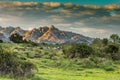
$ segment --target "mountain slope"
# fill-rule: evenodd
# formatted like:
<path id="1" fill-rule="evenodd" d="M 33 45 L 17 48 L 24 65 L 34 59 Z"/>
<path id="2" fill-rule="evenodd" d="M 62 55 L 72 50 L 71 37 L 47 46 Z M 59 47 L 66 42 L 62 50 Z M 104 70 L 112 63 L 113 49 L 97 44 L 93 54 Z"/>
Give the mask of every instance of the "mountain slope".
<path id="1" fill-rule="evenodd" d="M 11 42 L 9 39 L 10 35 L 17 33 L 18 34 L 22 36 L 25 34 L 26 30 L 24 30 L 19 27 L 13 28 L 15 27 L 10 26 L 9 27 L 5 27 L 5 28 L 0 27 L 0 40 L 3 40 L 5 42 Z"/>
<path id="2" fill-rule="evenodd" d="M 39 37 L 37 41 L 40 42 L 53 43 L 87 43 L 91 42 L 92 39 L 81 35 L 79 34 L 74 33 L 70 32 L 64 31 L 59 30 L 52 25 L 48 28 L 50 29 L 40 37 Z"/>
<path id="3" fill-rule="evenodd" d="M 48 29 L 48 27 L 39 27 L 41 28 L 36 29 L 38 28 L 33 28 L 32 30 L 28 31 L 23 35 L 23 39 L 35 41 L 35 43 L 37 39 L 45 33 Z"/>
<path id="4" fill-rule="evenodd" d="M 23 36 L 24 41 L 25 40 L 29 40 L 39 43 L 50 43 L 54 44 L 56 43 L 61 44 L 65 43 L 63 44 L 70 43 L 89 43 L 94 39 L 87 37 L 86 37 L 82 35 L 74 33 L 67 31 L 62 31 L 56 28 L 52 25 L 50 27 L 46 27 L 34 28 L 31 30 L 24 30 L 19 27 L 16 28 L 12 27 L 8 27 L 4 28 L 0 27 L 0 39 L 2 40 L 4 39 L 5 41 L 9 41 L 10 34 L 11 35 L 16 33 L 18 34 L 22 36 Z"/>

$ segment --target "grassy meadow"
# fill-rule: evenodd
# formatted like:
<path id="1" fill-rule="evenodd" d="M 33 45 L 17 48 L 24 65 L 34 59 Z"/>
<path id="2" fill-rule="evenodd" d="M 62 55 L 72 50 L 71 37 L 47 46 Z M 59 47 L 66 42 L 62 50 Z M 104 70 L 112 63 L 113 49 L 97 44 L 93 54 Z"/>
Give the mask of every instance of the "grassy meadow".
<path id="1" fill-rule="evenodd" d="M 40 45 L 34 46 L 30 44 L 26 44 L 22 43 L 18 44 L 12 43 L 1 43 L 0 45 L 4 48 L 12 52 L 14 52 L 15 55 L 17 55 L 17 57 L 23 60 L 33 63 L 36 67 L 37 69 L 33 71 L 34 75 L 35 76 L 27 77 L 19 77 L 15 78 L 10 76 L 11 75 L 4 76 L 3 74 L 0 78 L 0 80 L 120 80 L 120 62 L 118 59 L 117 61 L 107 60 L 103 58 L 102 62 L 96 64 L 92 62 L 88 62 L 91 61 L 87 58 L 82 59 L 76 58 L 70 59 L 72 58 L 67 58 L 63 53 L 62 49 L 55 48 L 59 46 L 44 45 Z"/>

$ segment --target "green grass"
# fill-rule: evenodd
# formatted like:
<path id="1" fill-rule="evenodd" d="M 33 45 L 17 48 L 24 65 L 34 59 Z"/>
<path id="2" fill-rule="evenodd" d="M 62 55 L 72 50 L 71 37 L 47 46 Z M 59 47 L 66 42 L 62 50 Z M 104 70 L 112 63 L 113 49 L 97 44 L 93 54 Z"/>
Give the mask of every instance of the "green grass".
<path id="1" fill-rule="evenodd" d="M 30 78 L 24 79 L 26 78 L 20 79 L 18 79 L 18 80 L 120 80 L 120 64 L 117 64 L 117 69 L 113 71 L 105 71 L 104 69 L 98 68 L 94 68 L 88 69 L 90 68 L 84 68 L 80 66 L 83 64 L 74 64 L 75 61 L 70 59 L 65 59 L 63 55 L 60 54 L 63 53 L 59 50 L 45 50 L 41 49 L 38 47 L 28 47 L 24 44 L 3 44 L 4 47 L 8 47 L 12 50 L 16 52 L 19 52 L 17 53 L 19 57 L 24 57 L 29 61 L 33 63 L 37 66 L 38 71 L 35 72 L 35 76 Z M 0 80 L 17 80 L 17 79 L 11 79 L 6 77 L 0 77 Z M 42 57 L 40 58 L 34 58 L 34 56 L 37 52 L 38 53 L 42 55 Z M 46 52 L 50 53 L 54 53 L 54 56 L 50 54 L 45 54 Z M 31 54 L 29 56 L 31 57 L 27 58 L 27 53 Z M 49 56 L 51 56 L 55 57 L 51 59 Z"/>
<path id="2" fill-rule="evenodd" d="M 79 69 L 81 70 L 69 69 L 59 68 L 51 67 L 43 65 L 44 66 L 39 66 L 40 62 L 39 60 L 35 60 L 34 63 L 38 65 L 38 71 L 36 75 L 37 76 L 38 76 L 46 80 L 120 80 L 120 76 L 119 73 L 120 75 L 120 70 L 114 71 L 109 72 L 102 69 Z"/>

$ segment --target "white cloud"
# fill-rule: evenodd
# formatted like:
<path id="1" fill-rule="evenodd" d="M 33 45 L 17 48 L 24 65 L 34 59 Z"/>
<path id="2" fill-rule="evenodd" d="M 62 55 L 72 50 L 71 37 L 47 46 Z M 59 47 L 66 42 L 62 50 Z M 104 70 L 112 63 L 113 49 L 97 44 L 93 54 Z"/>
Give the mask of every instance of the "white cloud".
<path id="1" fill-rule="evenodd" d="M 61 24 L 56 24 L 57 27 L 71 27 L 72 24 L 70 23 L 59 23 Z"/>
<path id="2" fill-rule="evenodd" d="M 93 28 L 88 28 L 86 27 L 82 28 L 84 27 L 78 28 L 76 28 L 72 27 L 72 29 L 71 27 L 69 31 L 73 31 L 78 33 L 83 34 L 87 36 L 94 37 L 99 37 L 100 38 L 107 37 L 112 33 L 108 30 L 101 29 Z"/>
<path id="3" fill-rule="evenodd" d="M 61 3 L 57 2 L 44 2 L 43 5 L 45 6 L 52 7 L 56 7 L 54 8 L 59 7 L 61 6 Z"/>

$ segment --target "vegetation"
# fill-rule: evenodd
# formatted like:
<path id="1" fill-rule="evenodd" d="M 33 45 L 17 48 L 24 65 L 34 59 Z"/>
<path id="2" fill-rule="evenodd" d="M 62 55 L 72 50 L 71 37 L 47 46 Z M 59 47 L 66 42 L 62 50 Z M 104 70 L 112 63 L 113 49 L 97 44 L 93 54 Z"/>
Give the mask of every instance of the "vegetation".
<path id="1" fill-rule="evenodd" d="M 106 50 L 106 53 L 110 54 L 111 58 L 114 60 L 119 60 L 120 59 L 119 46 L 118 45 L 110 44 L 112 45 L 108 45 L 105 50 Z"/>
<path id="2" fill-rule="evenodd" d="M 0 40 L 0 43 L 3 43 L 3 40 Z"/>
<path id="3" fill-rule="evenodd" d="M 26 75 L 26 77 L 34 75 L 33 74 L 32 69 L 35 69 L 35 66 L 31 63 L 20 59 L 14 54 L 16 53 L 13 53 L 9 50 L 8 49 L 6 50 L 1 47 L 0 48 L 0 75 L 9 75 L 15 77 L 25 77 Z"/>
<path id="4" fill-rule="evenodd" d="M 11 41 L 13 41 L 15 43 L 22 43 L 23 41 L 23 37 L 17 33 L 13 34 L 9 37 Z"/>
<path id="5" fill-rule="evenodd" d="M 106 38 L 105 37 L 102 41 L 103 46 L 104 46 L 108 45 L 109 40 Z"/>
<path id="6" fill-rule="evenodd" d="M 114 44 L 119 42 L 119 36 L 116 34 L 112 34 L 110 37 L 113 42 L 114 42 Z"/>
<path id="7" fill-rule="evenodd" d="M 0 43 L 0 44 L 2 47 L 0 49 L 0 70 L 1 76 L 0 80 L 12 80 L 17 77 L 21 79 L 21 77 L 25 77 L 21 80 L 97 80 L 120 80 L 120 75 L 119 77 L 120 69 L 120 47 L 119 40 L 116 40 L 114 43 L 113 39 L 111 42 L 111 36 L 110 38 L 98 39 L 98 38 L 93 41 L 93 43 L 89 44 L 71 44 L 65 45 L 55 44 L 57 45 L 48 44 L 42 43 L 44 44 L 37 44 L 33 42 L 29 41 L 17 43 Z"/>
<path id="8" fill-rule="evenodd" d="M 70 58 L 78 58 L 76 57 L 82 58 L 86 58 L 90 56 L 92 54 L 94 54 L 94 50 L 92 49 L 93 48 L 85 44 L 76 44 L 72 45 L 69 49 L 65 49 L 64 47 L 63 51 L 66 56 Z"/>

